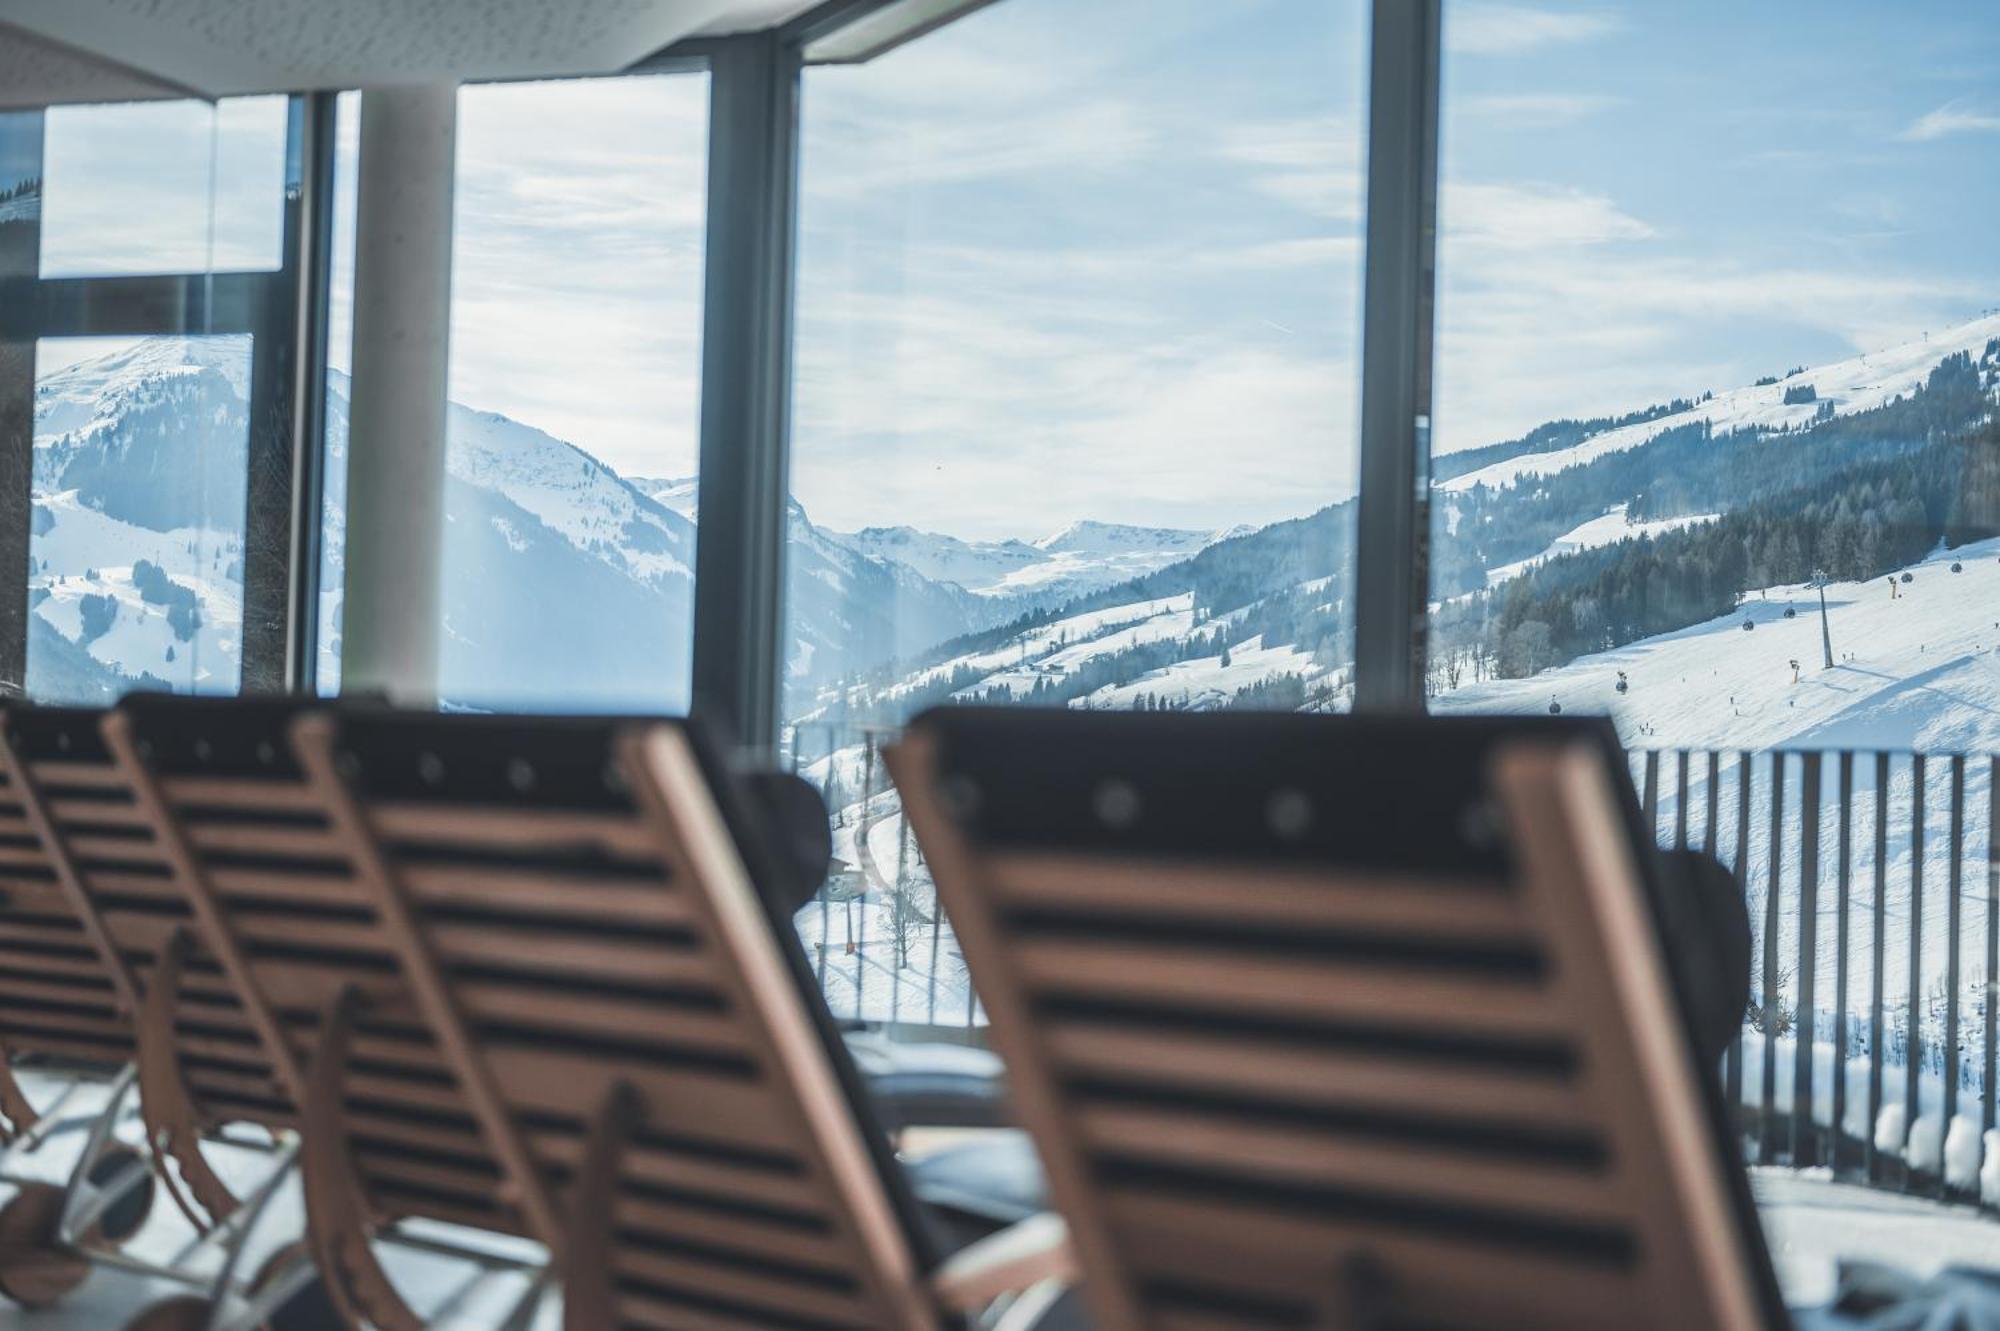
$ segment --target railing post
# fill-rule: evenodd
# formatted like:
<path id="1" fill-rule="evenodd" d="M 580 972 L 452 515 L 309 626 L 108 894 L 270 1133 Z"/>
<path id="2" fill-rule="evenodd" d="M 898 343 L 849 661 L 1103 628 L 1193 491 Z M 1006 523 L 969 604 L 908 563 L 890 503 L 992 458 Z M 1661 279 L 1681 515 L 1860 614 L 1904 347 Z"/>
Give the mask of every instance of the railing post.
<path id="1" fill-rule="evenodd" d="M 1835 1001 L 1833 1039 L 1833 1069 L 1829 1165 L 1838 1173 L 1847 1112 L 1847 1074 L 1849 1036 L 1848 1011 L 1849 994 L 1850 900 L 1852 857 L 1853 752 L 1844 750 L 1838 756 L 1838 818 Z"/>
<path id="2" fill-rule="evenodd" d="M 1781 751 L 1770 752 L 1769 829 L 1763 939 L 1763 985 L 1760 1019 L 1762 1033 L 1761 1112 L 1758 1136 L 1758 1163 L 1767 1163 L 1772 1155 L 1776 1096 L 1776 1032 L 1780 985 L 1781 950 L 1779 941 L 1785 754 Z"/>
<path id="3" fill-rule="evenodd" d="M 1946 963 L 1946 1006 L 1943 1055 L 1942 1133 L 1947 1142 L 1957 1112 L 1960 1041 L 1959 1021 L 1961 962 L 1964 757 L 1955 753 L 1950 762 L 1950 804 L 1947 920 L 1948 952 Z M 1948 1162 L 1941 1151 L 1939 1187 L 1941 1193 L 1948 1188 Z"/>
<path id="4" fill-rule="evenodd" d="M 2000 756 L 1990 761 L 1988 800 L 1988 846 L 1986 862 L 1986 958 L 1984 1000 L 1984 1037 L 1981 1072 L 1982 1084 L 1982 1133 L 1992 1131 L 1996 1126 L 1996 1013 L 1996 1001 L 2000 1001 Z"/>
<path id="5" fill-rule="evenodd" d="M 1658 750 L 1649 750 L 1644 754 L 1642 807 L 1648 838 L 1654 842 L 1658 841 L 1658 805 L 1660 754 Z"/>
<path id="6" fill-rule="evenodd" d="M 1864 1134 L 1864 1174 L 1871 1183 L 1876 1179 L 1878 1164 L 1875 1140 L 1883 1102 L 1883 1055 L 1886 947 L 1886 912 L 1887 804 L 1890 776 L 1890 758 L 1885 752 L 1875 754 L 1872 952 L 1868 1105 L 1868 1120 Z"/>
<path id="7" fill-rule="evenodd" d="M 1688 750 L 1683 749 L 1677 752 L 1676 774 L 1674 847 L 1678 850 L 1685 850 L 1688 845 L 1688 834 L 1689 822 L 1687 808 L 1689 789 L 1689 766 L 1693 757 Z"/>
<path id="8" fill-rule="evenodd" d="M 1733 865 L 1747 903 L 1750 882 L 1749 857 L 1749 825 L 1752 797 L 1752 778 L 1751 755 L 1746 751 L 1739 754 L 1737 769 L 1738 784 L 1737 795 L 1736 844 Z M 1732 1112 L 1740 1122 L 1742 1116 L 1744 1039 L 1739 1026 L 1731 1061 L 1726 1071 L 1726 1089 Z"/>
<path id="9" fill-rule="evenodd" d="M 1793 1167 L 1818 1162 L 1813 1146 L 1814 1039 L 1816 1032 L 1817 898 L 1820 851 L 1821 754 L 1810 751 L 1802 756 L 1800 856 L 1800 896 L 1798 916 L 1798 973 L 1790 1148 Z"/>
<path id="10" fill-rule="evenodd" d="M 1912 852 L 1909 927 L 1907 1016 L 1908 1028 L 1905 1056 L 1905 1138 L 1904 1147 L 1906 1186 L 1914 1167 L 1909 1158 L 1908 1146 L 1920 1112 L 1922 968 L 1923 870 L 1926 760 L 1922 754 L 1912 754 L 1911 842 Z"/>

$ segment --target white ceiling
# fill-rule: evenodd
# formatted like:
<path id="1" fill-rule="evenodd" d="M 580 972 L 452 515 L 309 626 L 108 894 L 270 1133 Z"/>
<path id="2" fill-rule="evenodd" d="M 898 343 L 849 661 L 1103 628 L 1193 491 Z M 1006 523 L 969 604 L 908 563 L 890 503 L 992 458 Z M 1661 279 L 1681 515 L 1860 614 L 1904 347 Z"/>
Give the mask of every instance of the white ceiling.
<path id="1" fill-rule="evenodd" d="M 0 110 L 37 107 L 65 101 L 126 101 L 183 96 L 184 92 L 114 64 L 110 64 L 19 30 L 0 25 Z"/>
<path id="2" fill-rule="evenodd" d="M 0 0 L 0 35 L 0 102 L 15 105 L 164 95 L 146 89 L 149 77 L 168 85 L 168 94 L 216 96 L 419 82 L 600 74 L 620 70 L 685 36 L 761 28 L 811 7 L 814 0 Z M 21 95 L 30 86 L 45 95 Z"/>

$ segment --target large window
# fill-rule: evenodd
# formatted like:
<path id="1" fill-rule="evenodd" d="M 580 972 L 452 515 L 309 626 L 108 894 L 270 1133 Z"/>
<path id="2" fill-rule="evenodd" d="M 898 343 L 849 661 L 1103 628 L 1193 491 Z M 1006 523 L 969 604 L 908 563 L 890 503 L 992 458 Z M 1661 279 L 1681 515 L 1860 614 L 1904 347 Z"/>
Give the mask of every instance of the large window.
<path id="1" fill-rule="evenodd" d="M 653 710 L 685 710 L 690 666 L 708 82 L 699 76 L 644 77 L 466 88 L 460 93 L 440 694 L 458 705 Z M 343 549 L 346 440 L 346 321 L 337 298 L 331 383 L 322 688 L 337 682 L 339 568 Z"/>
<path id="2" fill-rule="evenodd" d="M 1991 168 L 1996 121 L 1939 62 L 1942 52 L 1996 50 L 1991 25 L 1955 5 L 1838 6 L 1842 21 L 1803 29 L 1775 9 L 1563 11 L 1531 25 L 1471 2 L 1447 7 L 1436 420 L 1431 687 L 1440 708 L 1612 710 L 1632 741 L 1654 745 L 1990 746 L 2000 741 L 1994 713 L 1969 701 L 1991 687 L 1995 616 L 1969 612 L 2000 603 L 2000 504 L 1991 418 L 2000 371 L 2000 254 L 1989 241 L 2000 179 Z"/>
<path id="3" fill-rule="evenodd" d="M 26 664 L 21 682 L 30 697 L 51 702 L 106 702 L 135 687 L 233 693 L 244 679 L 248 573 L 252 419 L 283 419 L 277 375 L 260 374 L 260 321 L 277 308 L 265 284 L 283 282 L 285 213 L 298 163 L 292 149 L 293 104 L 282 97 L 220 102 L 69 107 L 8 117 L 0 132 L 0 273 L 42 293 L 9 309 L 0 359 L 0 422 L 31 437 L 29 475 L 9 474 L 5 508 L 26 532 L 25 614 L 4 648 Z M 260 555 L 283 565 L 281 540 Z"/>
<path id="4" fill-rule="evenodd" d="M 908 1021 L 964 1023 L 971 1004 L 876 754 L 876 743 L 917 710 L 953 699 L 1098 708 L 1345 708 L 1350 696 L 1366 6 L 1305 0 L 1219 6 L 1007 0 L 864 66 L 806 72 L 784 703 L 792 758 L 826 790 L 836 823 L 837 874 L 828 896 L 801 920 L 837 1010 Z"/>
<path id="5" fill-rule="evenodd" d="M 2000 106 L 1990 98 L 2000 41 L 1988 17 L 1950 4 L 1836 4 L 1801 15 L 1762 6 L 1515 9 L 1466 1 L 1446 4 L 1429 677 L 1433 711 L 1611 713 L 1633 749 L 1666 750 L 1634 764 L 1663 840 L 1716 850 L 1739 871 L 1757 935 L 1751 1006 L 1725 1072 L 1755 1160 L 1901 1174 L 1971 1192 L 2000 1170 L 1991 1124 L 1989 890 L 1994 815 L 1991 755 L 2000 744 L 2000 252 L 1992 244 Z M 1825 1297 L 1835 1255 L 1864 1240 L 1829 1218 L 1829 1199 L 1763 1180 L 1781 1249 L 1794 1256 L 1795 1297 Z M 1865 1255 L 1921 1265 L 1930 1255 L 1883 1232 Z"/>

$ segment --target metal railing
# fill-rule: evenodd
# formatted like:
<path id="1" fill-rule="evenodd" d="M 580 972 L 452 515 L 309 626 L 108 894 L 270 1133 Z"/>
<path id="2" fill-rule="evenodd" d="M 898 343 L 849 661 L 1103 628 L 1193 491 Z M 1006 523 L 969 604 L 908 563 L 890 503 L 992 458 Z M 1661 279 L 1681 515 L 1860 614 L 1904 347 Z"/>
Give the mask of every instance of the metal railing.
<path id="1" fill-rule="evenodd" d="M 832 723 L 798 725 L 788 734 L 787 755 L 791 768 L 818 786 L 834 817 L 834 863 L 827 882 L 795 920 L 812 965 L 835 1019 L 923 1029 L 936 1038 L 964 1041 L 987 1023 L 949 923 L 938 906 L 927 866 L 904 819 L 880 750 L 900 733 L 895 727 Z"/>
<path id="2" fill-rule="evenodd" d="M 1753 934 L 1752 996 L 1741 1037 L 1726 1054 L 1722 1077 L 1754 1163 L 1831 1167 L 1842 1177 L 1898 1188 L 1977 1196 L 1981 1168 L 2000 1201 L 2000 1136 L 1986 1149 L 2000 1091 L 1994 982 L 2000 974 L 2000 821 L 1994 816 L 2000 757 L 1861 751 L 1652 750 L 1632 754 L 1633 773 L 1648 823 L 1664 847 L 1708 850 L 1733 870 L 1750 906 Z M 790 735 L 791 765 L 822 788 L 836 819 L 834 873 L 797 920 L 813 966 L 837 1018 L 926 1029 L 941 1038 L 971 1040 L 986 1021 L 879 754 L 893 728 L 832 724 L 799 726 Z"/>
<path id="3" fill-rule="evenodd" d="M 1905 1189 L 2000 1199 L 2000 1141 L 1988 1142 L 1996 1123 L 1996 976 L 2000 976 L 2000 821 L 1994 817 L 2000 758 L 1865 751 L 1770 751 L 1751 753 L 1667 750 L 1633 754 L 1634 774 L 1649 823 L 1665 846 L 1709 850 L 1732 867 L 1750 907 L 1754 938 L 1752 994 L 1741 1037 L 1726 1055 L 1723 1075 L 1753 1162 L 1832 1167 L 1837 1176 Z"/>

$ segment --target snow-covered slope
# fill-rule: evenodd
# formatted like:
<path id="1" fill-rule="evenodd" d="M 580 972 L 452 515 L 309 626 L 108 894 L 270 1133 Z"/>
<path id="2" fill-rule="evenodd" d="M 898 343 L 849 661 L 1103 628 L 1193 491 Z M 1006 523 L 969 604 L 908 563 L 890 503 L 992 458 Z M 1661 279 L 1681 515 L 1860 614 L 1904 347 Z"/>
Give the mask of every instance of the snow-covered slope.
<path id="1" fill-rule="evenodd" d="M 1836 666 L 1824 669 L 1818 593 L 1807 585 L 1778 586 L 1751 596 L 1739 611 L 1689 628 L 1586 657 L 1530 677 L 1478 683 L 1432 698 L 1436 711 L 1543 712 L 1553 700 L 1566 711 L 1611 713 L 1634 746 L 1757 749 L 1776 746 L 1974 752 L 2000 751 L 2000 541 L 1988 541 L 1936 554 L 1907 570 L 1911 583 L 1880 581 L 1830 584 L 1825 591 Z M 1620 671 L 1628 678 L 1627 694 L 1615 691 Z M 1802 667 L 1795 684 L 1791 661 Z"/>
<path id="2" fill-rule="evenodd" d="M 1570 448 L 1514 456 L 1446 481 L 1438 488 L 1449 491 L 1508 486 L 1526 479 L 1547 475 L 1600 456 L 1635 448 L 1676 427 L 1707 420 L 1718 432 L 1750 427 L 1777 429 L 1807 425 L 1826 407 L 1838 416 L 1873 408 L 1920 388 L 1934 367 L 1951 354 L 1968 353 L 1978 362 L 1989 342 L 2000 335 L 2000 316 L 1996 314 L 1886 349 L 1795 374 L 1777 382 L 1723 391 L 1687 410 L 1601 432 Z M 1785 403 L 1787 392 L 1810 385 L 1816 393 L 1813 402 Z"/>

